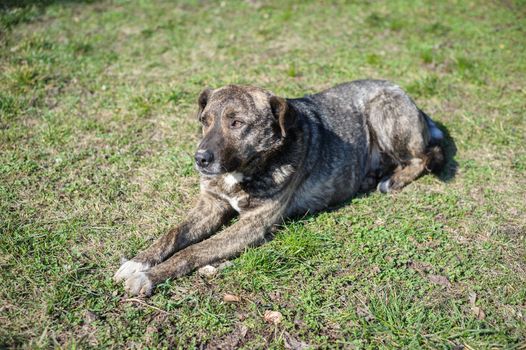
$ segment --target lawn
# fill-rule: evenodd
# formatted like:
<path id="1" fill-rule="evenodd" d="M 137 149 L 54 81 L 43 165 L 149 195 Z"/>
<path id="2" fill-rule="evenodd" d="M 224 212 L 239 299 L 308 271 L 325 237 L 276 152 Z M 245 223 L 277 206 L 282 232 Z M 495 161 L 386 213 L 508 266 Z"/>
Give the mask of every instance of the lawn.
<path id="1" fill-rule="evenodd" d="M 463 349 L 526 348 L 526 3 L 522 0 L 482 1 L 247 1 L 6 1 L 0 3 L 0 348 L 230 348 Z M 396 194 L 369 193 L 335 210 L 287 222 L 269 244 L 248 250 L 212 279 L 195 274 L 162 283 L 150 299 L 132 299 L 111 279 L 122 257 L 131 257 L 172 226 L 180 222 L 198 194 L 198 176 L 193 167 L 193 152 L 199 138 L 195 101 L 201 89 L 233 83 L 258 85 L 286 97 L 301 96 L 342 82 L 362 78 L 382 78 L 398 82 L 449 136 L 446 143 L 448 162 L 441 176 L 426 175 Z M 263 318 L 268 309 L 282 313 L 282 321 L 273 325 Z M 238 302 L 224 302 L 225 293 L 240 297 Z"/>

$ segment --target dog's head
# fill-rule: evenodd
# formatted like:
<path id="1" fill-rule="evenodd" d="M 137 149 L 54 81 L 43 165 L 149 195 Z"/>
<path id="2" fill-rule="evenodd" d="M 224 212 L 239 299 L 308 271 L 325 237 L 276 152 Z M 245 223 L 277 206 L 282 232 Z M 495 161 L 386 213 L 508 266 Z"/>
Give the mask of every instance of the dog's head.
<path id="1" fill-rule="evenodd" d="M 207 176 L 213 176 L 228 172 L 249 172 L 262 166 L 264 161 L 281 146 L 295 122 L 295 117 L 286 100 L 260 88 L 244 86 L 230 85 L 216 90 L 208 89 L 203 90 L 198 99 L 199 110 L 198 118 L 202 126 L 203 137 L 195 154 L 196 167 L 201 174 Z"/>

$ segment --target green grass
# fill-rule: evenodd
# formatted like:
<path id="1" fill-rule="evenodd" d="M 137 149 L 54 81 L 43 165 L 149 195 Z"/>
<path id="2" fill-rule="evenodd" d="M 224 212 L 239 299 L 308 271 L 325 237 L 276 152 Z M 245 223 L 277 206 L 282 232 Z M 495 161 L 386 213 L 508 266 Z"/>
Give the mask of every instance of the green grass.
<path id="1" fill-rule="evenodd" d="M 522 1 L 400 1 L 371 2 L 257 1 L 192 2 L 114 0 L 110 1 L 24 1 L 1 6 L 0 23 L 0 347 L 48 348 L 52 347 L 183 348 L 219 347 L 282 348 L 305 343 L 314 348 L 492 349 L 525 347 L 526 335 L 526 4 Z M 358 78 L 384 78 L 398 82 L 450 134 L 449 163 L 441 178 L 426 175 L 396 195 L 369 194 L 333 211 L 286 223 L 272 242 L 246 252 L 211 281 L 194 274 L 160 285 L 153 296 L 142 304 L 129 300 L 111 278 L 122 256 L 130 257 L 183 218 L 198 193 L 198 177 L 192 167 L 192 153 L 199 137 L 195 101 L 200 89 L 234 83 L 259 85 L 286 97 L 298 96 Z M 285 318 L 276 327 L 263 321 L 265 310 L 279 310 Z M 239 295 L 243 300 L 235 305 L 223 303 L 224 292 Z"/>

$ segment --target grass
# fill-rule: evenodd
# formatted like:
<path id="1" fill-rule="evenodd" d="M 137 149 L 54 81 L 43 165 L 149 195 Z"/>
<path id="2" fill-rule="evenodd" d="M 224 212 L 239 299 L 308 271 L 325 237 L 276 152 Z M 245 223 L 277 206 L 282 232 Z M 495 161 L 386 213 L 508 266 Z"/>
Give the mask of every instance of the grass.
<path id="1" fill-rule="evenodd" d="M 526 4 L 522 1 L 444 1 L 326 2 L 232 1 L 219 2 L 119 1 L 26 1 L 3 4 L 0 19 L 0 348 L 107 348 L 301 348 L 356 348 L 465 349 L 524 348 L 526 340 L 526 79 Z M 195 274 L 162 284 L 151 299 L 131 301 L 111 278 L 122 256 L 130 257 L 183 218 L 198 193 L 198 178 L 192 167 L 192 152 L 199 137 L 195 98 L 204 87 L 235 83 L 260 85 L 286 97 L 298 96 L 358 78 L 384 78 L 398 82 L 450 134 L 448 166 L 440 178 L 426 175 L 396 195 L 369 194 L 338 209 L 285 224 L 271 243 L 247 251 L 211 281 Z M 285 316 L 279 325 L 270 325 L 262 319 L 266 310 L 277 310 Z M 224 292 L 241 296 L 241 303 L 223 303 Z"/>

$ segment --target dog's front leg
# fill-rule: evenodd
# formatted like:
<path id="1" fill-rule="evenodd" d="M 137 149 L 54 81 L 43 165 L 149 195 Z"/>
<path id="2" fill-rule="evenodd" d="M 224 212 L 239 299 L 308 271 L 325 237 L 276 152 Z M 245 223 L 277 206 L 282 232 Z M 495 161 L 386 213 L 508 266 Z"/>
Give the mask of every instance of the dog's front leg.
<path id="1" fill-rule="evenodd" d="M 150 269 L 151 267 L 160 263 L 169 257 L 175 252 L 185 248 L 206 238 L 215 233 L 218 228 L 229 220 L 234 212 L 228 203 L 206 194 L 202 194 L 196 207 L 191 210 L 186 220 L 153 243 L 149 248 L 141 252 L 131 260 L 124 262 L 114 276 L 114 280 L 118 282 L 130 278 L 133 274 Z"/>
<path id="2" fill-rule="evenodd" d="M 164 262 L 151 268 L 150 270 L 136 273 L 126 281 L 125 287 L 128 292 L 133 295 L 141 294 L 150 295 L 154 286 L 170 278 L 182 276 L 194 270 L 199 267 L 236 256 L 243 252 L 246 248 L 263 244 L 266 234 L 273 230 L 274 225 L 282 221 L 283 207 L 276 203 L 270 203 L 251 211 L 242 214 L 239 221 L 210 238 L 180 251 Z"/>

